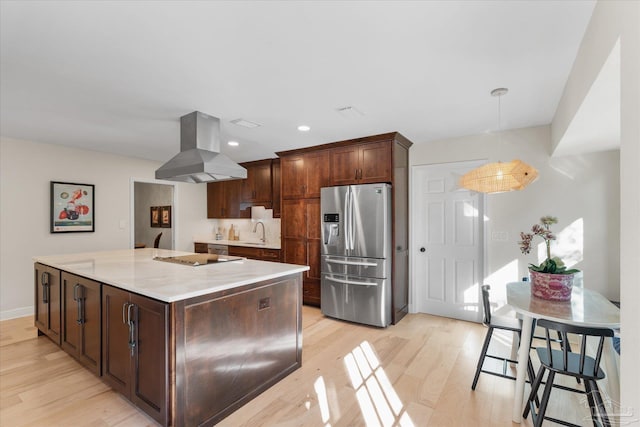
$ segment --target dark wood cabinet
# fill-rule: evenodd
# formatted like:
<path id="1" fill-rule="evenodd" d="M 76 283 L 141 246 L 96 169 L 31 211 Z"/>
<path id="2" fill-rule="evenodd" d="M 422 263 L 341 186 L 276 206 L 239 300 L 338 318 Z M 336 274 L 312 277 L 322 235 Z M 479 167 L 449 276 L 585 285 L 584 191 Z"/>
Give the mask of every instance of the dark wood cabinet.
<path id="1" fill-rule="evenodd" d="M 61 348 L 71 355 L 95 374 L 101 376 L 101 284 L 92 280 L 62 271 L 61 281 L 62 303 L 62 321 Z"/>
<path id="2" fill-rule="evenodd" d="M 311 305 L 320 305 L 320 256 L 321 248 L 320 225 L 320 199 L 299 199 L 297 200 L 282 200 L 282 226 L 283 262 L 302 265 L 307 265 L 311 268 L 303 274 L 303 303 Z"/>
<path id="3" fill-rule="evenodd" d="M 168 304 L 132 293 L 107 285 L 103 285 L 102 301 L 103 311 L 102 326 L 103 380 L 160 423 L 166 425 L 169 418 L 168 393 L 170 389 L 168 369 L 170 365 L 169 360 L 170 335 L 169 330 L 169 308 Z"/>
<path id="4" fill-rule="evenodd" d="M 272 197 L 273 201 L 272 205 L 273 213 L 273 218 L 281 218 L 281 172 L 280 159 L 272 159 Z"/>
<path id="5" fill-rule="evenodd" d="M 60 270 L 39 263 L 35 263 L 34 270 L 35 275 L 34 280 L 35 288 L 34 292 L 35 298 L 34 311 L 34 323 L 38 331 L 38 335 L 44 334 L 60 346 L 61 339 L 61 329 Z"/>
<path id="6" fill-rule="evenodd" d="M 321 150 L 311 152 L 292 154 L 278 153 L 281 157 L 281 199 L 287 199 L 314 198 L 320 198 L 320 188 L 329 185 L 329 152 Z"/>
<path id="7" fill-rule="evenodd" d="M 196 242 L 195 244 L 194 242 L 194 252 L 197 253 L 208 253 L 208 244 L 206 243 L 200 243 Z"/>
<path id="8" fill-rule="evenodd" d="M 229 256 L 239 256 L 251 259 L 267 261 L 280 262 L 281 260 L 281 251 L 277 249 L 255 247 L 235 246 L 228 246 Z"/>
<path id="9" fill-rule="evenodd" d="M 392 182 L 392 141 L 381 141 L 379 142 L 359 143 L 357 144 L 334 148 L 330 150 L 330 161 L 331 165 L 330 180 L 330 185 L 334 186 L 369 183 Z"/>
<path id="10" fill-rule="evenodd" d="M 320 234 L 320 217 L 319 200 L 321 187 L 373 183 L 392 183 L 392 225 L 392 244 L 394 249 L 392 257 L 392 289 L 393 323 L 397 323 L 408 311 L 408 283 L 409 279 L 408 264 L 408 152 L 412 143 L 397 132 L 389 133 L 276 153 L 281 157 L 282 189 L 282 240 L 283 262 L 308 265 L 311 269 L 304 274 L 303 299 L 304 304 L 320 305 L 320 261 L 322 245 Z"/>
<path id="11" fill-rule="evenodd" d="M 263 206 L 268 209 L 274 209 L 274 217 L 279 217 L 280 183 L 280 170 L 279 161 L 275 167 L 273 159 L 267 159 L 240 164 L 247 169 L 247 179 L 207 183 L 207 217 L 219 219 L 251 218 L 251 206 Z M 274 168 L 278 171 L 274 174 Z M 277 208 L 275 198 L 277 196 Z"/>
<path id="12" fill-rule="evenodd" d="M 260 202 L 271 205 L 272 199 L 272 186 L 271 159 L 257 161 L 244 163 L 241 165 L 247 169 L 247 179 L 241 180 L 242 194 L 242 201 L 255 203 Z"/>
<path id="13" fill-rule="evenodd" d="M 240 194 L 242 183 L 240 180 L 233 180 L 211 183 L 207 183 L 207 218 L 240 218 Z"/>
<path id="14" fill-rule="evenodd" d="M 300 275 L 296 274 L 190 299 L 176 303 L 175 317 L 177 326 L 176 343 L 176 383 L 180 384 L 176 397 L 177 418 L 175 424 L 185 426 L 207 426 L 214 425 L 241 406 L 301 366 L 302 344 L 301 336 Z"/>

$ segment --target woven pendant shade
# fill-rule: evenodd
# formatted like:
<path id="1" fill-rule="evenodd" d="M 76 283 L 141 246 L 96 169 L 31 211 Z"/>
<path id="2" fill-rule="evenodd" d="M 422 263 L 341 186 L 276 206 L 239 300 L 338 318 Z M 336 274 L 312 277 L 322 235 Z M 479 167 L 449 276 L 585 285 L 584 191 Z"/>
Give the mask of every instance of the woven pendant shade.
<path id="1" fill-rule="evenodd" d="M 506 163 L 500 162 L 490 163 L 470 171 L 461 177 L 459 183 L 461 187 L 471 190 L 483 193 L 497 193 L 518 190 L 522 189 L 535 180 L 538 176 L 538 171 L 534 168 L 519 160 L 515 160 Z"/>

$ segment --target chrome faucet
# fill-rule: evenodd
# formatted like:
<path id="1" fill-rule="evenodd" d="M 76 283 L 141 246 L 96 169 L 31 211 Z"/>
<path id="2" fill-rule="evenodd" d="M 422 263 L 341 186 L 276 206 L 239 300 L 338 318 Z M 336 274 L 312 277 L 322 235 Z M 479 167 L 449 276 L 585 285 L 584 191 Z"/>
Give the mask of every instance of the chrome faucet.
<path id="1" fill-rule="evenodd" d="M 253 229 L 254 234 L 257 230 L 257 226 L 259 225 L 262 225 L 262 238 L 259 240 L 263 243 L 267 242 L 266 241 L 265 234 L 265 227 L 263 222 L 262 221 L 258 221 L 255 225 Z"/>

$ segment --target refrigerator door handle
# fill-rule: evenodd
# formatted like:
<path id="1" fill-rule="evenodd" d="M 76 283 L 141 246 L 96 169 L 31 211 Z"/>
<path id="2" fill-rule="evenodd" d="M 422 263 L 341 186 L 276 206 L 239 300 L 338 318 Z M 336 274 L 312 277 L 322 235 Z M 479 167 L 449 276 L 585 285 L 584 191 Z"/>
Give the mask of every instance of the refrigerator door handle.
<path id="1" fill-rule="evenodd" d="M 349 186 L 349 191 L 350 195 L 349 200 L 349 218 L 350 224 L 349 228 L 350 232 L 350 245 L 349 249 L 354 250 L 355 248 L 355 220 L 354 218 L 355 198 L 353 194 L 353 190 L 351 186 Z"/>
<path id="2" fill-rule="evenodd" d="M 345 249 L 350 251 L 351 247 L 350 238 L 351 234 L 350 229 L 351 224 L 350 217 L 351 210 L 350 209 L 351 206 L 350 201 L 350 187 L 347 187 L 345 194 L 345 205 L 344 203 L 345 209 L 344 217 L 345 239 Z"/>
<path id="3" fill-rule="evenodd" d="M 329 263 L 340 264 L 344 265 L 365 266 L 377 266 L 378 264 L 374 262 L 367 262 L 347 261 L 327 259 L 326 258 L 326 262 Z"/>
<path id="4" fill-rule="evenodd" d="M 333 277 L 327 277 L 328 280 L 339 283 L 352 285 L 369 286 L 378 286 L 378 283 L 374 282 L 353 281 L 351 280 L 342 279 L 338 279 Z"/>

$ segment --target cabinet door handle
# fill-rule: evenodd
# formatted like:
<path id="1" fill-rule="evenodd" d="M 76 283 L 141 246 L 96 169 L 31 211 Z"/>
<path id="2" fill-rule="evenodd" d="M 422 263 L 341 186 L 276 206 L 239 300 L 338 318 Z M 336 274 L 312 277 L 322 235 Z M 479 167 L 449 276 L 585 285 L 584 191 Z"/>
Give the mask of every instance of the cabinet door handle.
<path id="1" fill-rule="evenodd" d="M 43 272 L 41 276 L 42 296 L 42 302 L 46 304 L 47 302 L 48 304 L 48 295 L 49 277 L 49 273 L 45 272 Z"/>
<path id="2" fill-rule="evenodd" d="M 84 323 L 83 312 L 83 298 L 84 290 L 82 285 L 78 283 L 74 287 L 74 299 L 77 303 L 77 318 L 76 323 L 80 325 Z"/>
<path id="3" fill-rule="evenodd" d="M 127 318 L 129 326 L 129 342 L 130 354 L 132 358 L 134 355 L 136 345 L 135 328 L 135 322 L 132 313 L 135 315 L 134 309 L 136 308 L 135 304 L 129 304 L 127 310 Z"/>
<path id="4" fill-rule="evenodd" d="M 128 321 L 126 319 L 126 314 L 127 306 L 129 305 L 128 302 L 125 302 L 122 307 L 122 323 L 128 325 Z"/>

